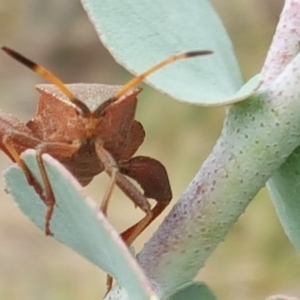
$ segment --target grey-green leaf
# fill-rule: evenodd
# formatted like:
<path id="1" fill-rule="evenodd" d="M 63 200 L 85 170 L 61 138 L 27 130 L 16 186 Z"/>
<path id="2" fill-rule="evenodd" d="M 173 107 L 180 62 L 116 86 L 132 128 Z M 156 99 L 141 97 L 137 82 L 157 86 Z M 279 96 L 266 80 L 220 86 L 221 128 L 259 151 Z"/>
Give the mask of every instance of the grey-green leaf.
<path id="1" fill-rule="evenodd" d="M 197 57 L 175 63 L 148 77 L 147 82 L 155 88 L 179 100 L 207 106 L 223 105 L 243 100 L 253 93 L 259 84 L 258 79 L 239 92 L 242 85 L 242 80 L 231 42 L 218 16 L 208 0 L 192 0 L 188 1 L 168 0 L 145 0 L 141 1 L 131 0 L 81 0 L 101 40 L 118 62 L 134 74 L 140 73 L 171 55 L 187 51 L 200 50 L 214 50 L 212 55 Z"/>
<path id="2" fill-rule="evenodd" d="M 57 240 L 72 248 L 77 252 L 113 276 L 125 288 L 131 299 L 142 300 L 157 299 L 146 278 L 136 262 L 119 236 L 103 215 L 96 207 L 92 200 L 82 195 L 82 189 L 78 183 L 64 167 L 48 155 L 43 156 L 45 162 L 47 171 L 56 199 L 56 203 L 53 217 L 51 221 L 51 230 Z M 6 170 L 4 174 L 8 192 L 11 194 L 22 211 L 40 228 L 44 230 L 46 207 L 32 187 L 27 184 L 27 181 L 22 171 L 14 164 Z M 27 150 L 23 156 L 26 163 L 33 172 L 37 179 L 41 181 L 40 173 L 37 168 L 35 152 L 32 150 Z"/>
<path id="3" fill-rule="evenodd" d="M 267 183 L 268 188 L 277 213 L 284 230 L 299 254 L 300 252 L 300 146 L 292 153 L 286 161 L 274 174 Z"/>
<path id="4" fill-rule="evenodd" d="M 207 285 L 201 282 L 193 282 L 188 284 L 187 284 L 183 287 L 178 292 L 171 296 L 168 300 L 216 300 L 216 298 L 212 292 Z"/>

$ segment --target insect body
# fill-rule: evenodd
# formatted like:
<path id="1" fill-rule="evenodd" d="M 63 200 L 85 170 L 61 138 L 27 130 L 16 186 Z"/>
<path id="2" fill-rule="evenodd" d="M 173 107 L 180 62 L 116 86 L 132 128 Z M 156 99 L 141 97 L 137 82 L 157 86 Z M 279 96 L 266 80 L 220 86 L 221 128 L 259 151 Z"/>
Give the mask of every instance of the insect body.
<path id="1" fill-rule="evenodd" d="M 174 56 L 155 66 L 132 80 L 122 87 L 118 86 L 95 84 L 74 84 L 66 85 L 47 70 L 7 47 L 2 47 L 4 51 L 25 65 L 50 81 L 52 85 L 39 85 L 37 88 L 40 94 L 36 115 L 32 120 L 25 124 L 10 115 L 0 112 L 0 148 L 14 161 L 22 168 L 28 181 L 35 189 L 47 206 L 48 210 L 45 219 L 45 234 L 51 234 L 50 223 L 55 203 L 55 199 L 42 158 L 43 153 L 47 153 L 62 163 L 77 179 L 84 186 L 91 182 L 94 176 L 104 171 L 110 176 L 110 182 L 101 205 L 101 209 L 105 214 L 115 184 L 139 207 L 146 213 L 145 217 L 122 234 L 124 241 L 129 244 L 155 219 L 171 200 L 172 195 L 168 177 L 164 166 L 158 161 L 152 158 L 144 156 L 132 157 L 144 140 L 145 133 L 141 124 L 134 119 L 137 102 L 137 95 L 142 90 L 135 86 L 147 76 L 158 69 L 178 59 L 200 55 L 210 54 L 212 51 L 202 51 L 190 52 Z M 44 185 L 43 189 L 19 155 L 28 148 L 36 148 L 38 164 Z M 153 198 L 158 202 L 152 210 L 147 198 Z M 142 187 L 143 193 L 127 178 L 133 179 Z"/>

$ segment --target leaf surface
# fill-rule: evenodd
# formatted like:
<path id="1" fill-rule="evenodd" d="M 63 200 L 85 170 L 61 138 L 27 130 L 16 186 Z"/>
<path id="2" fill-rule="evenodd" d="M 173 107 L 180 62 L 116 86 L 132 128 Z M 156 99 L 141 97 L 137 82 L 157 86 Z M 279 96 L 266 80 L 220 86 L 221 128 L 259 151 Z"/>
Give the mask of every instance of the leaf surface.
<path id="1" fill-rule="evenodd" d="M 193 50 L 213 50 L 213 55 L 196 57 L 176 62 L 148 77 L 145 81 L 158 90 L 178 100 L 201 105 L 210 106 L 223 105 L 240 101 L 250 96 L 259 86 L 259 76 L 253 79 L 242 89 L 242 80 L 231 42 L 221 21 L 208 0 L 192 0 L 188 1 L 168 0 L 145 0 L 141 1 L 131 0 L 82 0 L 83 5 L 87 12 L 102 42 L 118 62 L 134 74 L 138 74 L 158 63 L 171 55 Z"/>
<path id="2" fill-rule="evenodd" d="M 53 218 L 51 220 L 51 230 L 55 239 L 68 246 L 111 275 L 125 288 L 131 299 L 142 300 L 153 300 L 157 298 L 145 276 L 135 260 L 115 230 L 108 222 L 102 213 L 96 207 L 93 201 L 89 198 L 83 196 L 82 188 L 70 173 L 59 163 L 47 154 L 43 156 L 50 181 L 55 195 L 56 201 Z M 24 174 L 17 165 L 13 164 L 4 173 L 7 189 L 23 212 L 42 230 L 44 231 L 46 207 L 34 189 L 28 184 Z M 40 173 L 37 167 L 35 152 L 32 150 L 27 150 L 22 155 L 26 163 L 40 183 L 41 181 Z"/>

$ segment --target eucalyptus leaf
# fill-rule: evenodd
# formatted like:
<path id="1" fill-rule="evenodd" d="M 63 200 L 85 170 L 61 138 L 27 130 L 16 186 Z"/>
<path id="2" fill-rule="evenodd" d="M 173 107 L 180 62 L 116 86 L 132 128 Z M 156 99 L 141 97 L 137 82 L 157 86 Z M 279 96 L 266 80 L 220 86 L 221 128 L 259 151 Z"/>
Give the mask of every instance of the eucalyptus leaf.
<path id="1" fill-rule="evenodd" d="M 168 298 L 168 300 L 187 300 L 185 299 L 192 300 L 216 300 L 216 298 L 212 292 L 207 285 L 201 282 L 193 282 L 188 284 L 187 284 L 175 294 Z"/>
<path id="2" fill-rule="evenodd" d="M 259 82 L 257 78 L 241 90 L 242 80 L 231 42 L 221 21 L 208 0 L 192 0 L 188 1 L 168 0 L 145 0 L 141 1 L 131 0 L 82 0 L 83 5 L 87 12 L 101 40 L 118 62 L 134 74 L 138 74 L 158 63 L 171 55 L 187 51 L 200 50 L 213 50 L 213 55 L 196 57 L 177 62 L 149 76 L 145 81 L 158 90 L 176 99 L 201 105 L 210 106 L 223 105 L 240 101 L 250 96 L 259 87 Z"/>
<path id="3" fill-rule="evenodd" d="M 55 239 L 70 247 L 93 263 L 114 277 L 126 290 L 131 299 L 142 300 L 157 299 L 146 278 L 124 243 L 120 238 L 118 234 L 108 222 L 104 216 L 97 208 L 92 200 L 83 196 L 82 188 L 70 173 L 58 162 L 48 155 L 43 155 L 47 172 L 55 195 L 56 203 L 53 216 L 51 220 L 51 230 Z M 44 230 L 46 207 L 32 186 L 28 185 L 27 181 L 22 170 L 15 164 L 14 164 L 6 170 L 4 174 L 8 192 L 12 195 L 19 207 L 40 229 Z M 27 150 L 22 155 L 26 163 L 39 182 L 41 182 L 40 172 L 37 167 L 35 152 L 34 150 Z"/>
<path id="4" fill-rule="evenodd" d="M 298 253 L 300 253 L 300 147 L 298 147 L 272 176 L 268 182 L 267 185 L 278 216 L 285 232 L 290 240 L 292 242 Z"/>

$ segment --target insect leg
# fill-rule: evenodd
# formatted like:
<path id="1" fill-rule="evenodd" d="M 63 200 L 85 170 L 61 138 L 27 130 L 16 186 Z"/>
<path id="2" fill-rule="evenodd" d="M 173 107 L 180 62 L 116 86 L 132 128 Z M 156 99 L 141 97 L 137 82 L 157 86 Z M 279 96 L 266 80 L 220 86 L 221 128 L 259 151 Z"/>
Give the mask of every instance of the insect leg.
<path id="1" fill-rule="evenodd" d="M 127 241 L 128 244 L 131 244 L 141 232 L 147 228 L 150 224 L 165 208 L 169 203 L 172 197 L 171 189 L 167 173 L 164 166 L 158 161 L 149 157 L 137 156 L 119 164 L 120 172 L 137 181 L 144 191 L 144 195 L 148 198 L 156 199 L 157 203 L 152 210 L 150 216 L 146 215 L 144 218 L 121 234 L 122 238 Z"/>
<path id="2" fill-rule="evenodd" d="M 166 207 L 169 203 L 164 203 L 158 202 L 156 204 L 151 211 L 151 215 L 147 215 L 138 222 L 130 227 L 120 234 L 122 238 L 128 245 L 132 244 L 135 239 L 151 224 L 153 220 L 155 220 Z"/>
<path id="3" fill-rule="evenodd" d="M 112 168 L 110 176 L 110 180 L 109 184 L 107 188 L 104 196 L 101 203 L 100 208 L 104 215 L 107 215 L 107 211 L 109 203 L 109 201 L 111 198 L 112 193 L 115 185 L 116 181 L 117 168 L 112 167 Z"/>
<path id="4" fill-rule="evenodd" d="M 62 157 L 71 155 L 78 149 L 78 145 L 72 145 L 61 143 L 44 142 L 28 134 L 14 130 L 13 130 L 3 136 L 1 143 L 2 142 L 4 149 L 12 159 L 12 160 L 16 162 L 23 171 L 25 175 L 29 185 L 33 186 L 35 190 L 48 208 L 45 218 L 45 235 L 51 235 L 50 222 L 53 212 L 55 201 L 51 185 L 49 181 L 42 158 L 42 153 L 47 153 L 55 157 L 62 156 Z M 20 156 L 20 153 L 29 148 L 36 149 L 37 153 L 37 161 L 44 185 L 44 188 L 42 187 L 24 161 Z"/>
<path id="5" fill-rule="evenodd" d="M 116 163 L 110 153 L 106 150 L 105 150 L 101 144 L 96 143 L 95 146 L 97 154 L 104 166 L 105 170 L 110 177 L 114 177 L 114 181 L 118 186 L 133 202 L 137 206 L 145 212 L 146 214 L 151 213 L 151 207 L 147 199 L 132 183 L 127 177 L 121 174 Z"/>
<path id="6" fill-rule="evenodd" d="M 114 159 L 109 153 L 109 152 L 104 149 L 100 144 L 96 143 L 96 148 L 97 154 L 110 178 L 109 184 L 105 192 L 105 194 L 101 202 L 100 208 L 104 215 L 107 215 L 107 211 L 109 203 L 116 181 L 116 175 L 118 171 L 118 167 Z"/>
<path id="7" fill-rule="evenodd" d="M 55 197 L 53 191 L 42 157 L 43 154 L 46 153 L 55 157 L 69 157 L 78 150 L 78 145 L 74 145 L 70 144 L 55 142 L 43 142 L 39 144 L 36 150 L 37 154 L 36 158 L 44 186 L 45 192 L 44 191 L 45 197 L 45 203 L 47 207 L 47 211 L 45 217 L 45 235 L 52 235 L 50 228 L 50 222 L 54 211 L 55 201 Z"/>
<path id="8" fill-rule="evenodd" d="M 121 190 L 139 207 L 146 213 L 146 216 L 139 222 L 131 227 L 130 226 L 130 231 L 126 230 L 127 234 L 122 237 L 124 241 L 129 246 L 139 234 L 152 219 L 152 214 L 151 207 L 147 199 L 129 180 L 125 175 L 121 174 L 115 161 L 111 155 L 108 151 L 104 149 L 101 143 L 95 143 L 96 152 L 100 160 L 104 166 L 105 170 L 111 178 L 110 183 L 108 190 L 105 195 L 110 197 L 112 189 L 112 186 L 115 182 Z M 107 276 L 107 282 L 106 280 L 107 289 L 107 293 L 109 292 L 112 286 L 113 280 L 112 276 Z M 107 208 L 109 198 L 104 197 L 106 203 L 101 205 Z"/>
<path id="9" fill-rule="evenodd" d="M 22 132 L 13 131 L 3 136 L 2 141 L 4 147 L 6 151 L 13 161 L 15 161 L 22 170 L 23 171 L 29 185 L 31 185 L 39 195 L 45 203 L 45 199 L 43 193 L 43 189 L 39 182 L 36 179 L 29 168 L 24 161 L 20 156 L 20 154 L 17 150 L 15 145 L 21 141 L 22 141 L 22 145 L 25 149 L 28 148 L 34 148 L 40 141 L 26 134 L 20 133 Z M 25 145 L 25 140 L 26 142 L 29 145 Z"/>

